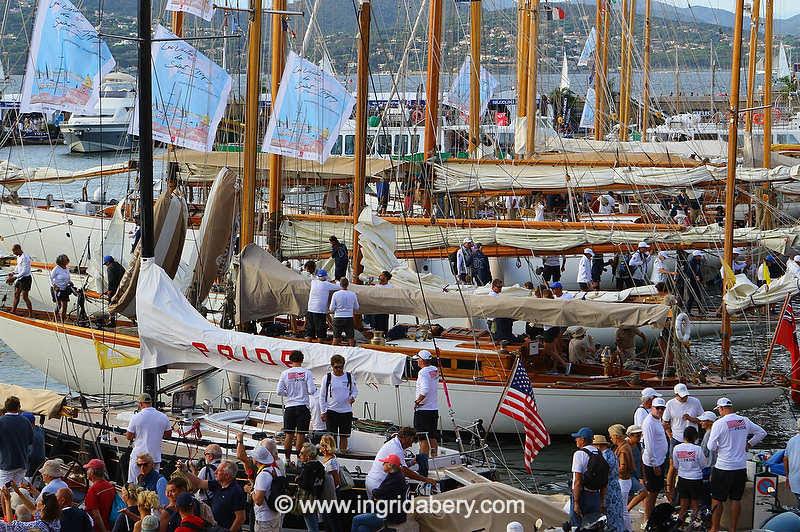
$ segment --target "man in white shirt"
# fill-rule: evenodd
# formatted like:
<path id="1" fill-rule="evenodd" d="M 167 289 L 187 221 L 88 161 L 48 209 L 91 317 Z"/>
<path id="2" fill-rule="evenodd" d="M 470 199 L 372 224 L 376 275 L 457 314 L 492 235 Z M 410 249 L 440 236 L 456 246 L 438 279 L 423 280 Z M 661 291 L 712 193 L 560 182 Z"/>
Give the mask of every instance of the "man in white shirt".
<path id="1" fill-rule="evenodd" d="M 649 260 L 648 250 L 650 245 L 643 241 L 638 244 L 638 249 L 631 257 L 628 263 L 632 278 L 635 286 L 644 286 L 648 278 Z"/>
<path id="2" fill-rule="evenodd" d="M 339 285 L 328 281 L 328 274 L 326 270 L 320 269 L 316 274 L 316 278 L 311 281 L 311 286 L 309 294 L 306 321 L 306 337 L 313 342 L 327 339 L 327 315 L 329 304 L 330 293 L 339 290 Z"/>
<path id="3" fill-rule="evenodd" d="M 786 273 L 791 273 L 792 276 L 796 277 L 800 277 L 800 255 L 795 255 L 791 260 L 787 260 L 786 267 Z"/>
<path id="4" fill-rule="evenodd" d="M 659 283 L 666 283 L 670 277 L 676 274 L 666 267 L 667 254 L 663 251 L 660 251 L 657 256 L 652 265 L 652 271 L 650 279 L 651 283 L 655 285 Z"/>
<path id="5" fill-rule="evenodd" d="M 604 214 L 606 215 L 614 213 L 616 202 L 611 192 L 601 195 L 599 198 L 599 203 L 598 214 Z"/>
<path id="6" fill-rule="evenodd" d="M 367 475 L 365 481 L 365 485 L 367 496 L 371 499 L 373 490 L 379 486 L 387 476 L 381 460 L 393 454 L 398 456 L 401 460 L 401 464 L 400 468 L 406 478 L 434 485 L 438 482 L 436 480 L 420 474 L 410 469 L 410 466 L 414 463 L 408 463 L 405 458 L 405 450 L 411 447 L 416 437 L 416 431 L 410 427 L 402 427 L 398 432 L 396 436 L 387 441 L 379 450 Z"/>
<path id="7" fill-rule="evenodd" d="M 356 294 L 348 290 L 349 282 L 345 277 L 340 279 L 340 290 L 334 293 L 331 302 L 329 309 L 333 314 L 333 345 L 340 345 L 342 335 L 350 346 L 355 346 L 354 329 L 354 314 L 359 308 L 358 300 Z"/>
<path id="8" fill-rule="evenodd" d="M 561 300 L 570 300 L 574 298 L 574 295 L 570 293 L 565 293 L 563 290 L 563 285 L 559 282 L 555 282 L 550 285 L 550 289 L 552 290 L 554 298 Z"/>
<path id="9" fill-rule="evenodd" d="M 674 386 L 674 391 L 675 397 L 668 401 L 662 419 L 664 422 L 667 433 L 671 439 L 671 443 L 670 447 L 673 448 L 677 445 L 683 443 L 684 439 L 683 433 L 686 428 L 691 426 L 697 429 L 700 422 L 699 417 L 703 414 L 704 410 L 700 401 L 691 395 L 685 383 L 679 383 Z"/>
<path id="10" fill-rule="evenodd" d="M 579 449 L 573 453 L 571 469 L 572 473 L 571 510 L 570 515 L 571 521 L 574 526 L 580 527 L 583 516 L 599 512 L 604 505 L 606 487 L 599 489 L 588 489 L 584 484 L 583 476 L 587 470 L 589 462 L 590 454 L 599 453 L 598 448 L 592 445 L 593 431 L 587 427 L 583 427 L 571 435 Z"/>
<path id="11" fill-rule="evenodd" d="M 159 470 L 161 459 L 161 446 L 163 439 L 171 436 L 172 430 L 170 422 L 166 415 L 152 407 L 152 397 L 146 393 L 141 393 L 137 399 L 139 411 L 131 417 L 126 433 L 126 438 L 134 443 L 130 456 L 128 478 L 128 482 L 136 485 L 139 474 L 136 457 L 143 454 L 149 454 L 152 458 L 155 472 Z"/>
<path id="12" fill-rule="evenodd" d="M 265 447 L 257 445 L 250 455 L 258 472 L 254 482 L 252 496 L 255 520 L 254 532 L 279 532 L 281 528 L 282 515 L 268 507 L 267 503 L 274 478 L 280 475 L 275 463 L 275 459 Z"/>
<path id="13" fill-rule="evenodd" d="M 633 424 L 641 427 L 645 419 L 650 413 L 653 399 L 654 399 L 663 395 L 649 386 L 641 391 L 641 400 L 640 404 L 635 410 L 633 418 Z"/>
<path id="14" fill-rule="evenodd" d="M 472 256 L 473 242 L 471 238 L 467 237 L 464 240 L 462 245 L 457 252 L 456 257 L 457 280 L 462 283 L 467 283 L 471 282 L 470 278 L 472 273 Z"/>
<path id="15" fill-rule="evenodd" d="M 439 416 L 438 393 L 440 375 L 438 369 L 434 364 L 434 358 L 431 352 L 427 350 L 421 350 L 413 357 L 420 369 L 417 375 L 414 408 L 414 418 L 413 422 L 414 428 L 420 436 L 419 441 L 420 453 L 426 456 L 438 456 L 438 420 Z M 422 473 L 427 476 L 427 470 Z"/>
<path id="16" fill-rule="evenodd" d="M 783 461 L 786 477 L 787 488 L 791 490 L 795 496 L 798 502 L 798 506 L 800 506 L 800 433 L 796 434 L 787 442 L 784 454 Z M 796 423 L 798 432 L 800 432 L 800 419 Z"/>
<path id="17" fill-rule="evenodd" d="M 308 369 L 301 367 L 304 357 L 302 351 L 294 350 L 289 356 L 290 367 L 282 372 L 278 382 L 277 395 L 284 397 L 284 429 L 285 433 L 284 446 L 287 465 L 290 460 L 293 441 L 295 441 L 298 455 L 305 441 L 305 435 L 309 429 L 311 415 L 310 410 L 310 397 L 317 391 L 313 380 L 313 376 Z"/>
<path id="18" fill-rule="evenodd" d="M 346 452 L 348 448 L 348 438 L 352 429 L 353 412 L 352 406 L 358 395 L 358 391 L 355 380 L 350 372 L 344 372 L 345 362 L 344 356 L 336 354 L 331 357 L 330 362 L 332 372 L 328 373 L 323 377 L 319 400 L 319 405 L 322 419 L 325 423 L 327 432 L 334 435 L 338 435 L 339 441 L 339 452 Z"/>
<path id="19" fill-rule="evenodd" d="M 513 326 L 514 320 L 510 318 L 498 316 L 493 316 L 490 331 L 495 342 L 508 341 L 515 341 L 516 337 L 513 332 Z M 494 278 L 491 283 L 489 297 L 499 297 L 502 293 L 503 285 L 503 281 L 498 278 Z"/>
<path id="20" fill-rule="evenodd" d="M 665 488 L 665 463 L 669 450 L 669 442 L 661 419 L 666 405 L 662 397 L 655 397 L 652 402 L 650 413 L 645 419 L 642 426 L 642 437 L 644 448 L 642 455 L 643 474 L 647 495 L 645 502 L 645 523 L 649 518 L 659 493 Z"/>
<path id="21" fill-rule="evenodd" d="M 13 302 L 11 312 L 12 314 L 16 313 L 20 298 L 21 297 L 25 303 L 28 309 L 28 317 L 32 316 L 32 304 L 29 297 L 29 292 L 32 286 L 31 267 L 31 259 L 29 255 L 25 254 L 19 244 L 15 244 L 12 248 L 12 253 L 17 257 L 14 271 L 9 274 L 6 280 L 7 284 L 13 284 L 15 288 Z"/>
<path id="22" fill-rule="evenodd" d="M 585 248 L 583 251 L 583 256 L 580 260 L 578 268 L 577 281 L 581 290 L 588 291 L 592 282 L 592 260 L 594 256 L 594 251 L 590 248 Z"/>
<path id="23" fill-rule="evenodd" d="M 734 413 L 732 400 L 723 397 L 717 400 L 715 409 L 721 415 L 713 424 L 708 443 L 708 450 L 717 451 L 717 458 L 711 474 L 712 520 L 711 532 L 719 532 L 724 501 L 730 499 L 730 515 L 728 530 L 737 530 L 742 498 L 747 480 L 746 464 L 747 460 L 747 451 L 762 440 L 767 434 L 765 430 L 745 417 Z"/>

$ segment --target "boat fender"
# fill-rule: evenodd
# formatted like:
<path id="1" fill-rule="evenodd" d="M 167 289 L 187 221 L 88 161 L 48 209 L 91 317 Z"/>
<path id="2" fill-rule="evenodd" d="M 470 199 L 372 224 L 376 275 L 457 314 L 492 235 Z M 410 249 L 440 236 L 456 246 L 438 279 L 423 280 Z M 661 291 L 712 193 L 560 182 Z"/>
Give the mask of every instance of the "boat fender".
<path id="1" fill-rule="evenodd" d="M 675 331 L 678 338 L 681 342 L 686 343 L 690 342 L 691 336 L 691 323 L 689 317 L 685 312 L 681 312 L 677 317 L 675 323 Z"/>

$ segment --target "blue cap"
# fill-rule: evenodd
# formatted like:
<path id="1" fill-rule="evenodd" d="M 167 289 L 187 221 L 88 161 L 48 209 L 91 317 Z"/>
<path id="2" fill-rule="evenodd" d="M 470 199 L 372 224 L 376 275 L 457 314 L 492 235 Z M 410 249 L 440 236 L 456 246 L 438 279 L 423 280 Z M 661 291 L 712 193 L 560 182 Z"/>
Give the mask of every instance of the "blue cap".
<path id="1" fill-rule="evenodd" d="M 571 438 L 582 438 L 586 440 L 590 440 L 593 438 L 594 434 L 591 428 L 587 427 L 582 427 L 576 432 L 571 434 Z"/>
<path id="2" fill-rule="evenodd" d="M 113 261 L 114 260 L 112 256 L 108 255 L 103 257 L 103 264 L 106 264 Z"/>
<path id="3" fill-rule="evenodd" d="M 319 269 L 316 274 L 318 278 L 319 277 L 321 278 L 325 278 L 328 276 L 328 272 L 324 269 Z"/>
<path id="4" fill-rule="evenodd" d="M 550 288 L 553 289 L 559 288 L 563 288 L 563 285 L 559 282 L 557 281 L 550 284 Z"/>
<path id="5" fill-rule="evenodd" d="M 176 497 L 176 507 L 185 509 L 192 508 L 193 504 L 194 498 L 191 494 L 187 492 L 183 492 Z"/>
<path id="6" fill-rule="evenodd" d="M 35 416 L 33 413 L 29 412 L 26 412 L 22 413 L 22 417 L 23 417 L 29 421 L 30 423 L 35 424 Z"/>
<path id="7" fill-rule="evenodd" d="M 775 258 L 771 255 L 767 255 L 765 260 L 768 262 L 774 262 L 775 260 Z"/>

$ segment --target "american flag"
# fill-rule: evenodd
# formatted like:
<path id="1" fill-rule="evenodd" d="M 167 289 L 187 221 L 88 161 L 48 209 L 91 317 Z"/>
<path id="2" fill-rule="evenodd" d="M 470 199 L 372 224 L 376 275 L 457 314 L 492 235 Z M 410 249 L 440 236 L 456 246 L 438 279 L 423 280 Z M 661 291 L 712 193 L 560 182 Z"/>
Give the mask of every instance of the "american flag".
<path id="1" fill-rule="evenodd" d="M 534 398 L 533 386 L 523 366 L 518 363 L 516 367 L 510 384 L 499 408 L 499 412 L 516 420 L 523 424 L 525 431 L 524 463 L 527 472 L 531 473 L 531 462 L 544 447 L 550 444 L 550 435 L 537 410 Z"/>

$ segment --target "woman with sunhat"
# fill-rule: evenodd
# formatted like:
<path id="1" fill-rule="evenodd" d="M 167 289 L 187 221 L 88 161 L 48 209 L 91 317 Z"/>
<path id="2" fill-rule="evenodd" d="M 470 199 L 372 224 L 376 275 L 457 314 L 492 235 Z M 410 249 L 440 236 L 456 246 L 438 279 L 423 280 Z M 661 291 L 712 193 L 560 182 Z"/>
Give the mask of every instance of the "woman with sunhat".
<path id="1" fill-rule="evenodd" d="M 613 532 L 626 532 L 624 519 L 625 501 L 623 501 L 619 482 L 619 464 L 613 451 L 611 450 L 609 442 L 604 435 L 593 435 L 592 444 L 598 448 L 609 466 L 609 478 L 605 498 L 605 512 L 607 519 L 606 530 Z"/>

